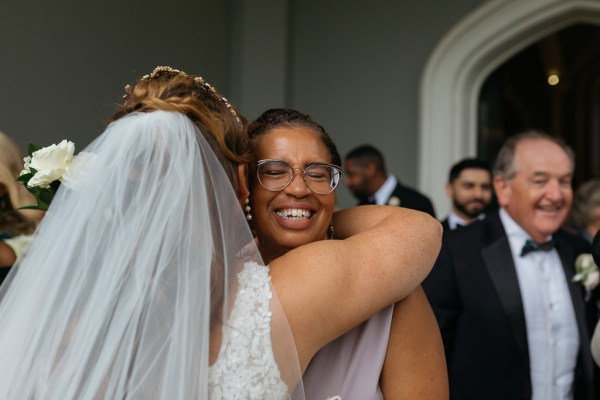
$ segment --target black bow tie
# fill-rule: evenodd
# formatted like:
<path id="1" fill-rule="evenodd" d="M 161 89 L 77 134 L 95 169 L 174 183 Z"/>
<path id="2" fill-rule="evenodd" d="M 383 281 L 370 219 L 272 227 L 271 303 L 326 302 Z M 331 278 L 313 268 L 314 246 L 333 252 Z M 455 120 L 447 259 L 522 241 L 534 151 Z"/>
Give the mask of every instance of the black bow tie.
<path id="1" fill-rule="evenodd" d="M 528 239 L 522 249 L 520 256 L 522 257 L 532 252 L 539 251 L 543 251 L 547 252 L 553 249 L 555 245 L 555 239 L 551 239 L 548 241 L 543 243 L 539 243 Z"/>

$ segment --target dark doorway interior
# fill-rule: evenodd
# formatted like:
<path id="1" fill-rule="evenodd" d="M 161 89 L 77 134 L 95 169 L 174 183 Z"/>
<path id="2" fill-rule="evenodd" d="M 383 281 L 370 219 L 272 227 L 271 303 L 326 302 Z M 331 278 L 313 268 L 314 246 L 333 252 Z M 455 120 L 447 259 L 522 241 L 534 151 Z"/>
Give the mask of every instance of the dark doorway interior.
<path id="1" fill-rule="evenodd" d="M 479 99 L 478 120 L 478 156 L 492 162 L 501 144 L 506 137 L 528 128 L 540 129 L 563 139 L 574 149 L 577 159 L 574 181 L 575 185 L 592 177 L 600 177 L 600 26 L 584 24 L 576 24 L 547 36 L 518 53 L 495 70 L 483 84 Z M 559 80 L 558 84 L 550 85 L 548 78 L 555 74 Z"/>

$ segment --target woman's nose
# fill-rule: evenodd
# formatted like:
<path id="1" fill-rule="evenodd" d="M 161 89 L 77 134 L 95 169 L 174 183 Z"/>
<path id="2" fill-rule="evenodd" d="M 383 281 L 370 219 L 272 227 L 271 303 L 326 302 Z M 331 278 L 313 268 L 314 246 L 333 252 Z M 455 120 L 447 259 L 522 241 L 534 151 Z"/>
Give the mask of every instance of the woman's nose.
<path id="1" fill-rule="evenodd" d="M 302 197 L 306 195 L 311 192 L 311 191 L 304 179 L 303 171 L 299 170 L 295 170 L 291 181 L 289 185 L 285 188 L 285 192 L 293 195 L 297 197 Z"/>

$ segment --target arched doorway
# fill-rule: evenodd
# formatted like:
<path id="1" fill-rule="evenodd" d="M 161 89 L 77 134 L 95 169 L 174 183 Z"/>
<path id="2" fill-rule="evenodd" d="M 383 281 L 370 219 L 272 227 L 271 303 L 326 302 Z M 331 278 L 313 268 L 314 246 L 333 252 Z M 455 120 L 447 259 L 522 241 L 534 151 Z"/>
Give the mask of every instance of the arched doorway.
<path id="1" fill-rule="evenodd" d="M 575 184 L 600 175 L 600 128 L 596 122 L 600 113 L 600 95 L 598 83 L 600 79 L 600 25 L 575 24 L 553 33 L 536 42 L 514 55 L 490 74 L 481 87 L 478 105 L 478 127 L 477 156 L 492 161 L 503 141 L 511 135 L 528 128 L 541 129 L 562 139 L 574 149 L 577 156 L 577 162 L 574 180 Z"/>
<path id="2" fill-rule="evenodd" d="M 419 153 L 419 187 L 431 195 L 441 216 L 448 210 L 449 205 L 443 190 L 449 166 L 458 159 L 477 154 L 477 121 L 479 93 L 485 79 L 499 66 L 511 57 L 533 43 L 551 34 L 569 26 L 581 23 L 600 25 L 600 2 L 593 0 L 532 0 L 525 2 L 518 0 L 496 0 L 485 3 L 459 23 L 438 45 L 428 60 L 421 83 Z"/>

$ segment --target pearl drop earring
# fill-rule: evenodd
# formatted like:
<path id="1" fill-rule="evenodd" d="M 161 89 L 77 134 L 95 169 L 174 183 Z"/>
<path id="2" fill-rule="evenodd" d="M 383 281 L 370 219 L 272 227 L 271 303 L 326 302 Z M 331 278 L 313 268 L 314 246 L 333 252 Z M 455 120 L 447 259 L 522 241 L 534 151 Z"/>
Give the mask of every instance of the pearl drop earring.
<path id="1" fill-rule="evenodd" d="M 249 222 L 253 218 L 251 214 L 251 208 L 249 204 L 250 201 L 248 197 L 245 201 L 245 207 L 244 209 L 246 213 L 246 218 Z"/>

